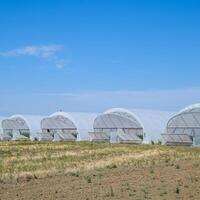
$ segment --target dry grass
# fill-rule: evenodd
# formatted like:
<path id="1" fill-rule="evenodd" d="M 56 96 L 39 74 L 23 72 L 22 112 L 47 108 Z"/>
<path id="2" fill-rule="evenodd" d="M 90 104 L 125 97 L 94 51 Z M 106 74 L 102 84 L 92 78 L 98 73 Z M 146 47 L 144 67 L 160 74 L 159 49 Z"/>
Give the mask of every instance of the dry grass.
<path id="1" fill-rule="evenodd" d="M 163 162 L 167 164 L 171 164 L 176 161 L 179 160 L 191 159 L 200 157 L 200 149 L 196 148 L 172 147 L 168 147 L 155 145 L 109 144 L 99 144 L 88 142 L 46 142 L 29 142 L 0 142 L 0 172 L 1 180 L 7 178 L 13 178 L 27 176 L 45 176 L 53 174 L 92 170 L 92 169 L 107 168 L 105 167 L 112 168 L 112 167 L 132 165 L 136 167 L 140 167 L 146 165 L 152 166 L 158 163 Z"/>

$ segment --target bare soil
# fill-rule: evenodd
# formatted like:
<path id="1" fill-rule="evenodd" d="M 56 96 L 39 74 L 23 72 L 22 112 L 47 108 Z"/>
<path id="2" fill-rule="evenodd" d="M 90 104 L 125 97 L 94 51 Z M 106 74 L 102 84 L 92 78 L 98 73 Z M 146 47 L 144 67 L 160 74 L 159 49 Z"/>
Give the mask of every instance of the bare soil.
<path id="1" fill-rule="evenodd" d="M 88 200 L 103 200 L 112 199 L 116 200 L 119 199 L 126 200 L 130 199 L 135 200 L 142 200 L 146 199 L 159 200 L 173 200 L 177 199 L 186 200 L 200 200 L 200 158 L 196 158 L 194 159 L 189 159 L 179 160 L 171 162 L 166 160 L 162 162 L 145 166 L 134 166 L 136 165 L 118 166 L 114 165 L 109 167 L 88 171 L 69 173 L 62 173 L 44 177 L 43 178 L 35 176 L 27 177 L 23 179 L 19 179 L 7 181 L 1 180 L 0 187 L 0 199 L 4 200 L 22 200 L 20 199 L 29 200 L 47 199 Z"/>

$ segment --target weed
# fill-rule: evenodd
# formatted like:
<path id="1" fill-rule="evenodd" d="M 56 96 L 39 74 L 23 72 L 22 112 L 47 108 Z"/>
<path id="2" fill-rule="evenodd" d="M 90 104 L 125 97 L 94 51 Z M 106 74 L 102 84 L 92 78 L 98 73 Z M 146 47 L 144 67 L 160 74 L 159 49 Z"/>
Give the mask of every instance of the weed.
<path id="1" fill-rule="evenodd" d="M 199 163 L 195 163 L 194 166 L 196 168 L 200 167 L 199 166 Z"/>
<path id="2" fill-rule="evenodd" d="M 181 193 L 180 192 L 179 186 L 177 186 L 176 189 L 175 193 L 176 191 L 176 195 L 177 194 Z"/>
<path id="3" fill-rule="evenodd" d="M 110 196 L 113 197 L 114 197 L 114 192 L 112 186 L 110 186 Z"/>
<path id="4" fill-rule="evenodd" d="M 144 195 L 144 199 L 148 199 L 148 191 L 146 189 L 142 189 L 142 191 Z"/>
<path id="5" fill-rule="evenodd" d="M 76 172 L 72 172 L 68 173 L 71 175 L 69 176 L 79 177 L 79 175 L 80 175 L 78 171 Z"/>
<path id="6" fill-rule="evenodd" d="M 103 176 L 103 174 L 99 172 L 98 174 L 97 172 L 97 177 L 102 178 Z"/>
<path id="7" fill-rule="evenodd" d="M 180 169 L 180 167 L 177 163 L 176 168 L 176 169 Z"/>
<path id="8" fill-rule="evenodd" d="M 104 196 L 109 197 L 114 197 L 115 196 L 114 193 L 112 186 L 110 186 L 110 191 Z"/>
<path id="9" fill-rule="evenodd" d="M 162 141 L 158 140 L 158 143 L 156 144 L 161 145 L 162 143 Z"/>
<path id="10" fill-rule="evenodd" d="M 153 174 L 154 172 L 153 168 L 151 166 L 150 168 L 150 173 Z"/>
<path id="11" fill-rule="evenodd" d="M 117 168 L 117 165 L 113 163 L 113 164 L 107 166 L 108 169 L 112 169 Z"/>
<path id="12" fill-rule="evenodd" d="M 91 177 L 90 176 L 86 176 L 84 177 L 87 182 L 87 183 L 91 183 L 92 181 Z"/>

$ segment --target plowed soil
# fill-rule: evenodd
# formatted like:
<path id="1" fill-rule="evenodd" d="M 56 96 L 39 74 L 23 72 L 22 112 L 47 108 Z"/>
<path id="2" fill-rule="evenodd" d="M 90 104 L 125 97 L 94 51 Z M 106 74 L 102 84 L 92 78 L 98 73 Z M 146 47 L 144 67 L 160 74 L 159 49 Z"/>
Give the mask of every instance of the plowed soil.
<path id="1" fill-rule="evenodd" d="M 14 180 L 1 181 L 0 186 L 0 199 L 11 200 L 18 199 L 30 200 L 47 199 L 88 200 L 120 199 L 125 200 L 131 199 L 137 200 L 150 199 L 155 200 L 159 199 L 166 200 L 180 199 L 187 200 L 191 199 L 200 200 L 200 159 L 196 159 L 190 159 L 174 161 L 164 161 L 156 164 L 145 166 L 119 166 L 115 165 L 105 168 L 88 171 L 69 173 L 65 173 L 55 174 L 51 176 L 47 176 L 42 178 L 34 177 L 33 176 Z"/>

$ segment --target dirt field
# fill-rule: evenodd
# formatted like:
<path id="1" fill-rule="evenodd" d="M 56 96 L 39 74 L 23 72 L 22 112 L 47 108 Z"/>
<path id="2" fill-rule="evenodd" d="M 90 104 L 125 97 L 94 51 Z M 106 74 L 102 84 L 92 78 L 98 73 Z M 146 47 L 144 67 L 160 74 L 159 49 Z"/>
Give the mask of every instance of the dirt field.
<path id="1" fill-rule="evenodd" d="M 88 142 L 70 143 L 42 143 L 20 142 L 12 142 L 10 143 L 0 143 L 0 171 L 1 175 L 0 186 L 0 199 L 31 199 L 67 199 L 71 200 L 78 199 L 82 200 L 121 199 L 132 199 L 137 200 L 150 199 L 154 200 L 159 199 L 165 200 L 182 199 L 193 199 L 200 200 L 200 149 L 196 148 L 178 147 L 168 147 L 153 145 L 127 145 L 93 144 Z"/>

